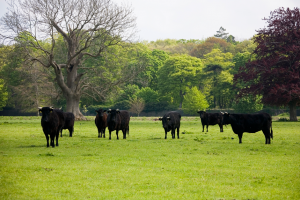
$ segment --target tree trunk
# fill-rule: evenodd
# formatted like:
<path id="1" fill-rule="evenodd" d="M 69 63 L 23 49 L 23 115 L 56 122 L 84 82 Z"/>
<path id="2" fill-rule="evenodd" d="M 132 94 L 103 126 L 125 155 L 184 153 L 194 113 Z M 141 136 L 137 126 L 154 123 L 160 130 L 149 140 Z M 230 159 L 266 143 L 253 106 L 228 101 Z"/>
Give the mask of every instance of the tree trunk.
<path id="1" fill-rule="evenodd" d="M 79 108 L 80 96 L 78 95 L 69 95 L 67 96 L 66 97 L 67 104 L 66 107 L 66 111 L 68 112 L 72 112 L 74 114 L 75 118 L 75 120 L 86 120 L 86 119 L 82 113 L 81 113 Z"/>
<path id="2" fill-rule="evenodd" d="M 293 100 L 295 101 L 291 101 L 289 104 L 290 112 L 290 121 L 297 121 L 297 110 L 296 109 L 297 101 Z"/>

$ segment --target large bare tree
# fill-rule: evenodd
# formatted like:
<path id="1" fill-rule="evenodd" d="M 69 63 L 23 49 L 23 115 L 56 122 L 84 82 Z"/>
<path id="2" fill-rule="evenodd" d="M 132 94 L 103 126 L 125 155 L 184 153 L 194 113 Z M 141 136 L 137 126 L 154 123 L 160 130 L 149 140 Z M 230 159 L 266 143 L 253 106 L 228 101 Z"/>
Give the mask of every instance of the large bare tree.
<path id="1" fill-rule="evenodd" d="M 51 68 L 54 70 L 56 77 L 55 81 L 61 89 L 63 94 L 66 99 L 68 112 L 73 112 L 77 119 L 85 119 L 79 109 L 79 105 L 80 97 L 87 91 L 92 91 L 101 96 L 101 92 L 94 88 L 92 84 L 88 82 L 88 78 L 83 78 L 89 69 L 83 65 L 84 61 L 89 58 L 95 58 L 103 56 L 109 47 L 118 45 L 125 41 L 131 40 L 135 30 L 135 18 L 132 13 L 132 9 L 125 5 L 118 5 L 109 0 L 12 0 L 9 4 L 9 10 L 4 17 L 1 18 L 0 27 L 0 33 L 2 41 L 13 41 L 19 43 L 26 53 L 27 61 L 37 62 L 46 68 Z M 60 55 L 56 52 L 58 37 L 63 37 L 63 42 L 66 48 L 66 58 L 62 60 Z M 123 81 L 119 80 L 104 87 L 106 90 Z M 132 76 L 135 73 L 127 73 Z"/>

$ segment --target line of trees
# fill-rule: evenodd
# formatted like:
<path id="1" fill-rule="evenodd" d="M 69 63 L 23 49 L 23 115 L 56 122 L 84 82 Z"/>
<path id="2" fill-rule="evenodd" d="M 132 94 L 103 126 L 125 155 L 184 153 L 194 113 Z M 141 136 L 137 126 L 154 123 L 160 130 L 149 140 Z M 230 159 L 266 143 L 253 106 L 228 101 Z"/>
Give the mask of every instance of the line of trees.
<path id="1" fill-rule="evenodd" d="M 293 10 L 281 8 L 272 12 L 270 17 L 265 19 L 269 24 L 268 28 L 260 29 L 257 35 L 248 40 L 238 41 L 221 27 L 214 36 L 203 40 L 192 39 L 188 40 L 183 39 L 179 40 L 169 39 L 153 41 L 134 42 L 135 20 L 130 7 L 116 4 L 109 0 L 47 0 L 43 1 L 22 0 L 10 5 L 10 11 L 1 19 L 0 34 L 3 44 L 0 48 L 0 107 L 12 107 L 25 112 L 35 111 L 38 106 L 52 105 L 74 113 L 77 119 L 84 119 L 80 107 L 92 111 L 99 107 L 107 108 L 112 107 L 129 110 L 138 114 L 143 110 L 147 112 L 154 111 L 180 109 L 189 114 L 199 109 L 225 109 L 232 108 L 247 112 L 260 111 L 264 105 L 290 106 L 291 120 L 295 120 L 295 110 L 300 101 L 299 77 L 300 43 L 300 18 L 298 7 Z"/>

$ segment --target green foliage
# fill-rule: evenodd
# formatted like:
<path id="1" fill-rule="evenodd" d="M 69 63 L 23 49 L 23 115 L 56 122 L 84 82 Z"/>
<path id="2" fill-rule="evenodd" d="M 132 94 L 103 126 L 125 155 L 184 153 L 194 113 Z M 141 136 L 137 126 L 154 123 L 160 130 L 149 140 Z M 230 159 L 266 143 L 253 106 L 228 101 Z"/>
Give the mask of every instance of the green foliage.
<path id="1" fill-rule="evenodd" d="M 197 58 L 186 55 L 182 55 L 180 56 L 174 56 L 169 58 L 164 65 L 160 68 L 158 72 L 159 76 L 158 78 L 159 88 L 159 93 L 163 98 L 167 99 L 169 103 L 179 105 L 180 108 L 187 89 L 190 87 L 195 86 L 202 71 L 203 65 L 201 60 Z"/>
<path id="2" fill-rule="evenodd" d="M 2 79 L 0 79 L 0 111 L 4 110 L 3 109 L 4 106 L 5 108 L 8 98 L 8 92 L 7 92 L 5 87 L 4 84 L 4 80 Z"/>
<path id="3" fill-rule="evenodd" d="M 193 115 L 196 115 L 198 110 L 204 110 L 209 107 L 209 105 L 205 98 L 205 96 L 202 92 L 198 90 L 196 86 L 195 86 L 190 89 L 188 89 L 183 101 L 183 109 L 185 113 Z"/>
<path id="4" fill-rule="evenodd" d="M 261 102 L 261 96 L 252 97 L 254 96 L 251 95 L 246 96 L 248 97 L 243 97 L 237 100 L 232 106 L 235 111 L 241 113 L 251 113 L 256 112 L 262 110 L 263 106 L 263 104 Z"/>
<path id="5" fill-rule="evenodd" d="M 124 88 L 119 94 L 115 104 L 114 107 L 120 109 L 125 109 L 125 110 L 129 109 L 131 105 L 130 104 L 130 100 L 136 98 L 137 98 L 137 94 L 139 90 L 139 87 L 136 85 L 132 85 L 130 84 L 124 87 Z"/>
<path id="6" fill-rule="evenodd" d="M 145 102 L 146 104 L 149 103 L 155 103 L 159 102 L 159 95 L 157 91 L 155 91 L 149 87 L 143 87 L 145 88 L 141 88 L 136 94 L 138 98 L 142 98 Z"/>
<path id="7" fill-rule="evenodd" d="M 68 131 L 63 130 L 63 137 L 59 137 L 59 146 L 54 148 L 47 148 L 45 139 L 40 124 L 40 117 L 0 117 L 0 168 L 1 176 L 0 199 L 7 199 L 267 199 L 300 199 L 299 187 L 300 183 L 299 171 L 300 159 L 300 151 L 299 122 L 273 122 L 272 126 L 275 136 L 270 145 L 263 144 L 265 139 L 261 131 L 253 134 L 243 133 L 243 144 L 238 144 L 238 137 L 232 131 L 230 126 L 224 127 L 224 132 L 220 134 L 218 125 L 210 126 L 208 134 L 201 133 L 201 119 L 183 117 L 181 121 L 180 139 L 171 140 L 169 132 L 167 141 L 164 137 L 164 132 L 161 123 L 150 118 L 139 118 L 132 117 L 130 121 L 130 136 L 125 140 L 117 140 L 114 131 L 110 142 L 107 138 L 98 138 L 97 129 L 93 121 L 75 121 L 75 131 L 72 138 L 68 137 Z"/>

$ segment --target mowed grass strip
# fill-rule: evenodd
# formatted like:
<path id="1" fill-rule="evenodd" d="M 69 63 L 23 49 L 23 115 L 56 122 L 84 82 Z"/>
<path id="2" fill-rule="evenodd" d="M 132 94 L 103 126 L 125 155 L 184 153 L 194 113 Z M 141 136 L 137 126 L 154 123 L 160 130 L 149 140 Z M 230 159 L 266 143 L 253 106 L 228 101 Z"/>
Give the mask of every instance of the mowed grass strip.
<path id="1" fill-rule="evenodd" d="M 153 121 L 154 118 L 132 118 L 130 124 L 130 136 L 125 140 L 121 139 L 123 133 L 119 132 L 120 141 L 116 139 L 115 130 L 112 134 L 112 140 L 108 140 L 108 130 L 106 130 L 106 138 L 99 138 L 94 121 L 76 121 L 74 134 L 73 138 L 68 137 L 68 131 L 64 130 L 63 137 L 59 139 L 59 147 L 51 148 L 46 148 L 46 140 L 41 127 L 39 117 L 0 117 L 0 199 L 300 199 L 300 122 L 273 122 L 274 140 L 271 140 L 271 145 L 265 145 L 264 133 L 260 132 L 254 134 L 244 133 L 242 144 L 238 144 L 238 137 L 233 133 L 230 125 L 224 128 L 224 132 L 220 134 L 218 126 L 210 126 L 208 133 L 202 131 L 200 119 L 183 117 L 181 125 L 180 139 L 171 139 L 170 132 L 166 141 L 164 137 L 164 131 L 160 121 Z"/>

